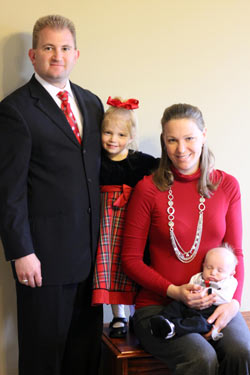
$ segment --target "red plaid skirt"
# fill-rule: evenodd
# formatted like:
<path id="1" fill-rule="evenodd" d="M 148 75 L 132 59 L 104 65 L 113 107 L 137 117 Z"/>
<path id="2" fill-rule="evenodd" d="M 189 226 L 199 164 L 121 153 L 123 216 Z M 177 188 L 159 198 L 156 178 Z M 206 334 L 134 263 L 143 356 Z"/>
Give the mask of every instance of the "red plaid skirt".
<path id="1" fill-rule="evenodd" d="M 97 253 L 94 275 L 93 287 L 92 304 L 121 304 L 132 305 L 138 288 L 137 284 L 128 278 L 123 272 L 121 266 L 121 257 L 122 239 L 124 224 L 124 219 L 127 203 L 133 188 L 126 185 L 116 185 L 110 186 L 101 186 L 101 213 L 100 236 Z"/>

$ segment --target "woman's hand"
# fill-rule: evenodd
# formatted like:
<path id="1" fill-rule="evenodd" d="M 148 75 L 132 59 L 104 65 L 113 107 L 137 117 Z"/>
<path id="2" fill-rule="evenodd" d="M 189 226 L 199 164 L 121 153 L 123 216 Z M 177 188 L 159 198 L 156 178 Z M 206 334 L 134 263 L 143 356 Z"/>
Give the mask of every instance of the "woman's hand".
<path id="1" fill-rule="evenodd" d="M 217 329 L 219 333 L 224 327 L 226 327 L 228 323 L 232 320 L 239 310 L 239 303 L 237 300 L 233 299 L 230 303 L 226 303 L 218 306 L 211 316 L 206 320 L 210 323 L 214 325 L 214 327 L 211 331 L 204 335 L 204 336 L 207 340 L 211 338 L 211 334 L 213 329 Z"/>
<path id="2" fill-rule="evenodd" d="M 208 295 L 205 288 L 201 286 L 192 284 L 184 284 L 180 286 L 176 286 L 172 284 L 168 287 L 167 294 L 168 296 L 178 301 L 182 302 L 189 307 L 194 309 L 201 310 L 210 307 L 215 301 L 216 296 L 213 294 Z"/>

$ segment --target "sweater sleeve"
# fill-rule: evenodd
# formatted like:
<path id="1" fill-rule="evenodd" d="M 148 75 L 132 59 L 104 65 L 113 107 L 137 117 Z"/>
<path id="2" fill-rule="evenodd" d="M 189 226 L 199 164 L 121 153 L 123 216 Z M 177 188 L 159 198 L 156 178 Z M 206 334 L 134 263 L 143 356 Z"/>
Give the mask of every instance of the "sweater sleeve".
<path id="1" fill-rule="evenodd" d="M 229 198 L 229 202 L 228 209 L 226 215 L 226 232 L 224 238 L 224 242 L 226 242 L 233 247 L 236 256 L 238 260 L 238 264 L 236 268 L 236 274 L 234 275 L 238 282 L 238 285 L 234 294 L 233 298 L 241 302 L 241 298 L 243 286 L 244 276 L 244 265 L 243 261 L 242 240 L 242 224 L 241 201 L 241 197 L 239 185 L 237 180 L 233 176 L 225 175 L 223 182 L 223 188 L 225 192 Z"/>
<path id="2" fill-rule="evenodd" d="M 154 200 L 156 193 L 156 189 L 151 182 L 151 177 L 146 177 L 138 183 L 133 193 L 129 203 L 128 208 L 125 225 L 122 255 L 122 264 L 124 272 L 141 286 L 161 296 L 166 296 L 167 289 L 170 283 L 156 271 L 149 266 L 145 264 L 143 260 L 146 243 L 148 236 L 151 220 L 152 211 L 154 206 Z"/>

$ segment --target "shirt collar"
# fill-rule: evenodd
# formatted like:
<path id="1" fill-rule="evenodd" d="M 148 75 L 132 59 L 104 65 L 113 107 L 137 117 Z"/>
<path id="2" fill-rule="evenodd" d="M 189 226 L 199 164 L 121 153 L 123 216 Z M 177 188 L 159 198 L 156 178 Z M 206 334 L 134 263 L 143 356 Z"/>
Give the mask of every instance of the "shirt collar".
<path id="1" fill-rule="evenodd" d="M 52 97 L 56 97 L 59 91 L 64 91 L 64 90 L 68 91 L 70 97 L 71 95 L 72 99 L 74 97 L 72 91 L 71 86 L 69 81 L 68 79 L 65 86 L 63 89 L 59 89 L 59 88 L 51 84 L 45 80 L 36 73 L 35 72 L 35 77 L 40 84 L 45 88 Z"/>

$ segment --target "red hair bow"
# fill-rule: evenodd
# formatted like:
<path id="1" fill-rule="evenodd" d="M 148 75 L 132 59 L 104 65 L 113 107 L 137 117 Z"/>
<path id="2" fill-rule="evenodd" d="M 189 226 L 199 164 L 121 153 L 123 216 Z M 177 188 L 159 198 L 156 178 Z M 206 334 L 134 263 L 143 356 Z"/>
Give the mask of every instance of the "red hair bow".
<path id="1" fill-rule="evenodd" d="M 119 99 L 112 99 L 110 95 L 107 101 L 107 105 L 108 104 L 114 107 L 120 108 L 124 108 L 128 110 L 136 109 L 139 108 L 139 101 L 136 99 L 128 99 L 128 100 L 123 102 Z"/>

